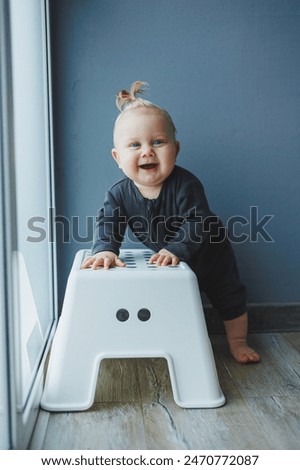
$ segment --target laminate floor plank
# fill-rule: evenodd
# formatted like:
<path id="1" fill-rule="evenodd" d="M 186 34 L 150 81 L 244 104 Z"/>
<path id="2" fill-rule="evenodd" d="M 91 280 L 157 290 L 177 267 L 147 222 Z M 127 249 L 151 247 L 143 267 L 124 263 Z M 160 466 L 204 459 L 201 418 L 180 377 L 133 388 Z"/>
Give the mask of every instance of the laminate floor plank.
<path id="1" fill-rule="evenodd" d="M 260 449 L 267 448 L 268 444 L 255 421 L 247 409 L 244 400 L 239 396 L 235 386 L 231 387 L 232 397 L 227 396 L 227 402 L 225 406 L 213 409 L 184 409 L 177 406 L 173 399 L 166 361 L 155 360 L 140 363 L 138 369 L 142 384 L 141 389 L 146 438 L 148 449 L 224 449 L 228 448 L 233 449 Z"/>
<path id="2" fill-rule="evenodd" d="M 45 438 L 43 445 L 43 449 L 67 450 L 80 449 L 84 450 L 91 449 L 106 449 L 104 450 L 117 449 L 122 450 L 145 449 L 146 445 L 143 421 L 143 417 L 140 405 L 132 403 L 117 404 L 111 403 L 100 404 L 96 403 L 89 411 L 82 412 L 62 413 L 51 413 Z"/>
<path id="3" fill-rule="evenodd" d="M 174 418 L 174 414 L 180 412 L 180 408 L 174 402 L 167 362 L 165 359 L 144 359 L 139 362 L 138 369 L 142 401 L 142 406 L 146 439 L 148 449 L 172 449 L 177 450 L 189 448 L 180 429 L 176 425 Z"/>
<path id="4" fill-rule="evenodd" d="M 295 350 L 285 339 L 280 337 L 280 334 L 259 334 L 251 336 L 251 344 L 262 354 L 262 361 L 257 364 L 242 365 L 233 360 L 229 353 L 224 352 L 224 338 L 214 338 L 214 350 L 219 359 L 223 362 L 229 374 L 243 397 L 282 396 L 293 395 L 298 397 L 300 393 L 299 362 L 299 355 Z"/>
<path id="5" fill-rule="evenodd" d="M 94 405 L 88 411 L 67 413 L 51 413 L 41 410 L 35 433 L 45 433 L 44 437 L 37 435 L 32 439 L 31 449 L 96 449 L 100 450 L 119 449 L 151 449 L 155 450 L 206 449 L 300 449 L 300 414 L 299 410 L 300 374 L 300 333 L 262 333 L 250 335 L 249 342 L 263 355 L 261 364 L 243 365 L 237 364 L 229 353 L 225 335 L 216 335 L 211 337 L 220 384 L 226 399 L 226 404 L 222 407 L 211 409 L 182 409 L 174 401 L 166 359 L 112 359 L 102 361 L 98 379 Z"/>
<path id="6" fill-rule="evenodd" d="M 271 397 L 249 398 L 247 401 L 248 406 L 251 413 L 255 418 L 268 443 L 269 447 L 267 448 L 274 450 L 300 450 L 300 412 L 299 401 L 293 397 L 281 397 Z"/>
<path id="7" fill-rule="evenodd" d="M 287 333 L 281 333 L 284 338 L 296 349 L 299 354 L 300 352 L 300 332 L 289 332 Z"/>
<path id="8" fill-rule="evenodd" d="M 140 393 L 137 370 L 137 359 L 106 359 L 101 361 L 94 400 L 97 403 L 103 403 L 107 402 L 112 403 L 140 403 L 141 401 Z"/>

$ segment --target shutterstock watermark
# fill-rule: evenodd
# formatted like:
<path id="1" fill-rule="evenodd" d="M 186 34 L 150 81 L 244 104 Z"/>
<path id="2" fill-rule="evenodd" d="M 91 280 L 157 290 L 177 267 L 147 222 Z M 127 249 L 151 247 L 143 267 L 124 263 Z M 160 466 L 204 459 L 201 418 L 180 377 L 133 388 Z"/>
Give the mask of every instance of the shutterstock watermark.
<path id="1" fill-rule="evenodd" d="M 56 234 L 55 240 L 64 243 L 69 243 L 73 241 L 80 243 L 91 243 L 93 239 L 95 228 L 103 238 L 111 242 L 120 242 L 128 225 L 132 230 L 127 235 L 129 240 L 133 242 L 150 242 L 155 243 L 172 241 L 172 243 L 201 243 L 205 238 L 210 237 L 210 243 L 221 243 L 226 237 L 231 243 L 238 244 L 247 242 L 256 243 L 261 241 L 273 244 L 274 240 L 270 233 L 268 225 L 275 215 L 259 215 L 258 206 L 250 206 L 248 217 L 240 215 L 233 215 L 224 223 L 218 216 L 212 215 L 205 217 L 196 213 L 196 208 L 192 208 L 185 217 L 176 215 L 167 217 L 161 215 L 155 216 L 150 220 L 142 215 L 138 215 L 127 218 L 122 215 L 119 208 L 113 210 L 111 214 L 100 213 L 101 225 L 97 224 L 100 218 L 92 216 L 81 218 L 77 216 L 67 217 L 55 214 L 54 208 L 49 209 L 48 218 L 39 216 L 31 217 L 28 221 L 27 226 L 29 233 L 26 241 L 33 243 L 39 243 L 47 240 L 54 243 L 53 232 L 50 228 L 54 226 Z"/>

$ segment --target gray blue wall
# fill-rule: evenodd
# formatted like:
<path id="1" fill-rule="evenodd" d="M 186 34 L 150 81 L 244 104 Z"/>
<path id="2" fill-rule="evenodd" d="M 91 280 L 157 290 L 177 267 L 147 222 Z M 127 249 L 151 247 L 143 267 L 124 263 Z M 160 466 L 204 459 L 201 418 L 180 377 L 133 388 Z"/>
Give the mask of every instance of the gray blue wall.
<path id="1" fill-rule="evenodd" d="M 56 176 L 57 213 L 63 217 L 58 232 L 58 262 L 61 299 L 75 251 L 89 246 L 92 235 L 92 219 L 101 205 L 105 189 L 122 175 L 110 155 L 112 144 L 112 127 L 117 114 L 114 103 L 115 91 L 128 87 L 134 80 L 144 80 L 150 84 L 149 99 L 168 109 L 174 119 L 182 146 L 178 163 L 192 171 L 203 181 L 212 210 L 221 216 L 224 222 L 236 214 L 249 221 L 250 206 L 258 208 L 257 221 L 268 215 L 274 216 L 264 227 L 274 242 L 266 242 L 258 232 L 256 237 L 252 219 L 252 242 L 249 226 L 235 225 L 236 235 L 247 234 L 248 241 L 234 245 L 243 281 L 247 284 L 250 303 L 300 303 L 300 183 L 300 1 L 293 0 L 51 0 Z M 74 240 L 75 218 L 67 233 L 67 222 L 73 217 L 79 217 L 82 241 Z"/>

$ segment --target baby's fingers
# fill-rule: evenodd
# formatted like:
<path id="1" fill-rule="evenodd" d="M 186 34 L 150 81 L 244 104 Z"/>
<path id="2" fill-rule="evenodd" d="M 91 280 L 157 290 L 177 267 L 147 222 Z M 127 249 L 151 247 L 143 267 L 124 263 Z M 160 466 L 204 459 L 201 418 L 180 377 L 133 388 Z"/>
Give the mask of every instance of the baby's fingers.
<path id="1" fill-rule="evenodd" d="M 121 259 L 117 257 L 115 260 L 115 265 L 121 267 L 125 267 L 126 265 Z"/>
<path id="2" fill-rule="evenodd" d="M 81 268 L 84 269 L 90 268 L 94 270 L 99 268 L 104 265 L 104 261 L 103 258 L 93 257 L 89 257 L 82 263 Z"/>
<path id="3" fill-rule="evenodd" d="M 91 267 L 94 261 L 94 258 L 92 257 L 88 257 L 88 259 L 87 257 L 81 265 L 81 268 L 84 269 Z"/>
<path id="4" fill-rule="evenodd" d="M 155 253 L 150 259 L 149 262 L 150 264 L 155 263 L 156 263 L 157 266 L 167 266 L 171 264 L 173 266 L 177 266 L 175 265 L 179 264 L 180 260 L 178 257 L 172 254 L 159 253 Z"/>
<path id="5" fill-rule="evenodd" d="M 108 269 L 111 267 L 116 266 L 121 267 L 125 267 L 126 265 L 123 261 L 112 253 L 108 255 L 107 255 L 103 253 L 103 255 L 92 256 L 85 259 L 81 265 L 81 268 L 84 269 L 90 268 L 94 270 L 98 269 L 102 266 L 104 269 Z"/>
<path id="6" fill-rule="evenodd" d="M 104 258 L 104 264 L 103 262 L 104 269 L 109 269 L 107 268 L 115 266 L 124 267 L 125 265 L 125 263 L 123 262 L 116 256 L 115 258 L 107 257 Z"/>
<path id="7" fill-rule="evenodd" d="M 157 266 L 162 266 L 160 265 L 166 266 L 170 261 L 171 258 L 168 254 L 167 256 L 164 254 L 156 253 L 150 258 L 149 262 L 150 264 L 155 263 L 156 263 Z"/>
<path id="8" fill-rule="evenodd" d="M 172 266 L 175 266 L 179 264 L 180 263 L 180 259 L 178 257 L 174 255 L 172 258 Z"/>
<path id="9" fill-rule="evenodd" d="M 156 254 L 152 255 L 148 262 L 149 262 L 149 264 L 155 263 L 159 257 L 160 255 L 158 253 L 154 253 Z"/>
<path id="10" fill-rule="evenodd" d="M 172 263 L 172 257 L 169 255 L 161 255 L 159 259 L 157 261 L 157 265 L 166 266 Z"/>

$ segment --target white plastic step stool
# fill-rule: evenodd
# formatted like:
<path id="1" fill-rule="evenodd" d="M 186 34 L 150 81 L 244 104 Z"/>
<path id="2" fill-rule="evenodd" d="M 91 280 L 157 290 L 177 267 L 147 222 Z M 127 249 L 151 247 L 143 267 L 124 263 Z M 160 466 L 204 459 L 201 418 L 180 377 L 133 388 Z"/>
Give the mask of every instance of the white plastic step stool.
<path id="1" fill-rule="evenodd" d="M 53 342 L 41 406 L 50 411 L 86 410 L 93 404 L 99 366 L 103 358 L 111 358 L 163 357 L 167 359 L 174 399 L 179 406 L 186 408 L 208 408 L 219 407 L 225 403 L 225 398 L 220 388 L 210 341 L 208 335 L 196 276 L 186 263 L 182 262 L 176 266 L 159 267 L 147 263 L 153 252 L 146 249 L 121 249 L 120 258 L 125 261 L 127 267 L 116 267 L 105 270 L 80 269 L 82 262 L 90 253 L 84 249 L 77 252 L 69 277 L 61 316 Z"/>

